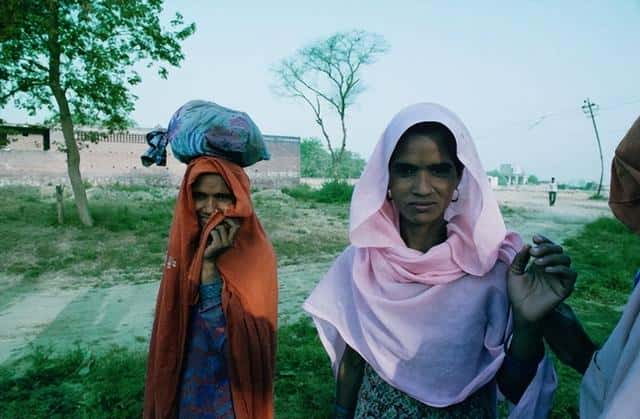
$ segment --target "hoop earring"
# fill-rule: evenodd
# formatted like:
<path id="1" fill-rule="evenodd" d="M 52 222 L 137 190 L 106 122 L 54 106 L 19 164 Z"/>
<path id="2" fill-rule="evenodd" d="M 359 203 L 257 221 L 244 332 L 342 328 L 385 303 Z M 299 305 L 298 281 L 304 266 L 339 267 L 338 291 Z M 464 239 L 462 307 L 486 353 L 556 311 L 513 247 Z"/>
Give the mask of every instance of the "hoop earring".
<path id="1" fill-rule="evenodd" d="M 453 201 L 451 202 L 458 202 L 460 197 L 460 194 L 458 188 L 456 188 L 454 192 L 457 192 L 457 194 L 455 198 L 451 200 Z"/>

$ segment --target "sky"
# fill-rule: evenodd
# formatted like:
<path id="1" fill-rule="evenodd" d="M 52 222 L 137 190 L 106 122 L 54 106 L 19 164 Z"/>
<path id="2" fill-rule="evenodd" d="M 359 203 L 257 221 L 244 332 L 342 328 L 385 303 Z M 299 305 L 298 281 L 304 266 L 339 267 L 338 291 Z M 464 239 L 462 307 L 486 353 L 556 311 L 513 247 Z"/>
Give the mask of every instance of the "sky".
<path id="1" fill-rule="evenodd" d="M 390 51 L 361 73 L 366 88 L 348 114 L 348 148 L 368 158 L 387 123 L 401 109 L 415 102 L 437 102 L 453 110 L 467 124 L 487 171 L 509 162 L 545 180 L 554 175 L 561 183 L 579 179 L 598 180 L 601 165 L 592 124 L 580 108 L 587 96 L 601 107 L 596 116 L 605 162 L 605 182 L 615 147 L 640 112 L 640 0 L 578 1 L 377 1 L 326 0 L 319 2 L 283 1 L 165 1 L 165 23 L 176 10 L 183 14 L 187 22 L 196 22 L 196 33 L 182 44 L 186 57 L 180 68 L 171 68 L 167 80 L 160 79 L 152 70 L 141 70 L 143 82 L 133 90 L 139 98 L 132 116 L 140 127 L 166 126 L 174 110 L 190 99 L 204 99 L 247 112 L 265 134 L 288 135 L 303 137 L 322 136 L 312 114 L 304 103 L 277 97 L 270 87 L 276 81 L 270 69 L 300 48 L 339 31 L 359 29 L 381 34 L 390 45 Z M 0 117 L 11 122 L 42 122 L 42 116 L 28 117 L 25 112 L 10 107 L 0 110 Z"/>

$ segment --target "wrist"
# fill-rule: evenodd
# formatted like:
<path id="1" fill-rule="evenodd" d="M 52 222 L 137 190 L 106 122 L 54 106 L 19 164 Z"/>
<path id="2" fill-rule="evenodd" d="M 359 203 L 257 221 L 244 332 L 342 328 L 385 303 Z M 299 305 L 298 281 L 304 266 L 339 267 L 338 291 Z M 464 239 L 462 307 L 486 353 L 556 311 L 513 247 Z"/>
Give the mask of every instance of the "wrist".
<path id="1" fill-rule="evenodd" d="M 512 356 L 521 361 L 536 360 L 541 360 L 544 354 L 543 331 L 540 324 L 526 321 L 514 321 L 514 325 L 509 352 Z"/>
<path id="2" fill-rule="evenodd" d="M 543 331 L 544 321 L 532 321 L 528 320 L 523 316 L 519 315 L 514 312 L 513 317 L 513 329 L 514 335 L 517 331 L 519 335 L 520 334 L 524 334 L 532 336 L 538 336 L 541 338 L 543 335 Z"/>

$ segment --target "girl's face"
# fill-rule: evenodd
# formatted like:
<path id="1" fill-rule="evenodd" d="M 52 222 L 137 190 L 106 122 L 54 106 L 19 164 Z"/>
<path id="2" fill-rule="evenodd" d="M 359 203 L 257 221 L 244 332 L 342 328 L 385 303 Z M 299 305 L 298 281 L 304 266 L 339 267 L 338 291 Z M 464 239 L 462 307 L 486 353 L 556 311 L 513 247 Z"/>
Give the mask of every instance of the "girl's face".
<path id="1" fill-rule="evenodd" d="M 222 177 L 217 174 L 204 174 L 199 176 L 192 185 L 192 196 L 196 213 L 200 227 L 203 227 L 211 216 L 216 212 L 224 212 L 235 203 L 235 198 Z"/>
<path id="2" fill-rule="evenodd" d="M 444 213 L 451 201 L 455 190 L 460 180 L 453 159 L 449 154 L 445 147 L 441 146 L 437 140 L 431 136 L 420 134 L 414 134 L 403 139 L 398 143 L 389 163 L 389 189 L 391 198 L 399 212 L 401 219 L 407 227 L 427 227 L 440 222 L 444 219 Z"/>

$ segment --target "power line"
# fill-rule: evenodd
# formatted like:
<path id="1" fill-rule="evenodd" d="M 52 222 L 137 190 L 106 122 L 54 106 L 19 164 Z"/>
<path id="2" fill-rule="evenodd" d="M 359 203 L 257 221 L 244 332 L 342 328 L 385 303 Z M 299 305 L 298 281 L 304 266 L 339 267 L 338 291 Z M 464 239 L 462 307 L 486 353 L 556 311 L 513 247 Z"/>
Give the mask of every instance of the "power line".
<path id="1" fill-rule="evenodd" d="M 568 107 L 555 111 L 545 113 L 532 119 L 506 122 L 499 124 L 501 128 L 508 126 L 515 127 L 519 126 L 526 127 L 526 131 L 531 131 L 538 127 L 550 119 L 555 119 L 560 117 L 577 116 L 582 113 L 579 107 Z M 607 104 L 607 105 L 598 107 L 600 111 L 608 112 L 617 110 L 623 107 L 634 104 L 640 103 L 640 98 L 635 98 Z M 488 134 L 482 134 L 476 138 L 476 140 L 488 137 Z M 487 133 L 495 130 L 495 128 L 489 130 L 485 130 Z"/>

